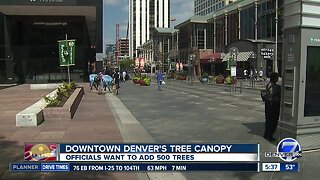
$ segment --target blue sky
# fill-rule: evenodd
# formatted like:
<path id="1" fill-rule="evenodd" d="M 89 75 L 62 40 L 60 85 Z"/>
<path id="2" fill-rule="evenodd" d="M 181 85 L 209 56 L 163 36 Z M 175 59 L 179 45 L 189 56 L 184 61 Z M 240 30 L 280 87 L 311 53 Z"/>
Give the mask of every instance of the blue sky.
<path id="1" fill-rule="evenodd" d="M 126 37 L 126 33 L 128 20 L 128 6 L 129 0 L 104 0 L 104 42 L 108 44 L 114 44 L 115 42 L 116 37 L 115 28 L 116 24 L 120 24 L 120 37 Z M 193 15 L 193 4 L 194 0 L 170 0 L 171 6 L 171 19 L 176 19 L 176 21 L 171 23 L 172 28 L 177 24 L 181 23 L 189 18 Z"/>

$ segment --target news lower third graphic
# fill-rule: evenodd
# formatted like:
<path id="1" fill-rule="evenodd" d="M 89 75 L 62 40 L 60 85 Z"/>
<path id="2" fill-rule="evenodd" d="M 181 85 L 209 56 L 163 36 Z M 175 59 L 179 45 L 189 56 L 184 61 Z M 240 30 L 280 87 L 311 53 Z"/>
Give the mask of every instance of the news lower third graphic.
<path id="1" fill-rule="evenodd" d="M 300 154 L 301 148 L 298 142 L 290 137 L 279 142 L 276 152 L 269 152 L 265 153 L 265 157 L 279 157 L 287 162 L 284 163 L 270 163 L 264 162 L 260 163 L 260 144 L 164 144 L 151 144 L 147 143 L 143 144 L 91 144 L 71 143 L 67 144 L 43 143 L 26 143 L 24 151 L 25 157 L 25 162 L 12 162 L 9 166 L 11 172 L 54 172 L 89 171 L 186 171 L 223 171 L 260 172 L 260 169 L 265 172 L 298 172 L 299 168 L 299 163 L 292 163 Z"/>

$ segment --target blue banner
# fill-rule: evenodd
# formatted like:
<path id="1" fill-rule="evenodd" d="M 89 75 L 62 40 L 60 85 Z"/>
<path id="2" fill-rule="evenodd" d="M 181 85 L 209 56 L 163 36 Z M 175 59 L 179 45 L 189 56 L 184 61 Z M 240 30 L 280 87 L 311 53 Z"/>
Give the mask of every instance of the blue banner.
<path id="1" fill-rule="evenodd" d="M 258 153 L 259 149 L 258 144 L 60 144 L 60 153 Z"/>
<path id="2" fill-rule="evenodd" d="M 41 163 L 41 172 L 66 172 L 70 171 L 70 164 L 68 163 Z"/>

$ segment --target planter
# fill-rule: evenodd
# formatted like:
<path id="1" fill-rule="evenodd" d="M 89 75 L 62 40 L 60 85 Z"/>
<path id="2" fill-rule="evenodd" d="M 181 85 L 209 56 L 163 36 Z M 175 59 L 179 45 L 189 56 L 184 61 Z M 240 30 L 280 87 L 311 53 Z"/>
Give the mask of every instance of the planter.
<path id="1" fill-rule="evenodd" d="M 141 85 L 145 85 L 145 83 L 143 79 L 142 79 L 140 80 L 139 81 L 140 86 Z"/>
<path id="2" fill-rule="evenodd" d="M 180 76 L 176 79 L 181 80 L 186 80 L 186 76 Z"/>
<path id="3" fill-rule="evenodd" d="M 216 84 L 224 84 L 224 79 L 220 79 L 222 80 L 216 80 Z"/>
<path id="4" fill-rule="evenodd" d="M 141 80 L 137 79 L 133 79 L 134 84 L 139 84 L 139 81 Z"/>
<path id="5" fill-rule="evenodd" d="M 207 83 L 208 82 L 208 78 L 201 78 L 201 82 L 203 83 Z"/>
<path id="6" fill-rule="evenodd" d="M 62 107 L 46 107 L 43 111 L 44 120 L 71 120 L 73 117 L 79 105 L 84 94 L 84 90 L 83 87 L 82 87 L 75 89 L 75 90 L 68 99 Z"/>

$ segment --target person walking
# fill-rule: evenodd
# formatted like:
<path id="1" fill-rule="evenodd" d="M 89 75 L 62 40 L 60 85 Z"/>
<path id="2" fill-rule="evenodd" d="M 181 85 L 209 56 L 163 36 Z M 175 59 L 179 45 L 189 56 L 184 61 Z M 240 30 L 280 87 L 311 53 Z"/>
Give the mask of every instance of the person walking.
<path id="1" fill-rule="evenodd" d="M 122 74 L 123 82 L 127 81 L 126 80 L 126 71 L 123 71 Z"/>
<path id="2" fill-rule="evenodd" d="M 248 72 L 245 68 L 243 72 L 245 80 L 247 81 L 248 76 Z"/>
<path id="3" fill-rule="evenodd" d="M 270 83 L 267 84 L 266 89 L 270 94 L 270 99 L 265 101 L 265 120 L 266 118 L 265 125 L 264 138 L 269 141 L 275 141 L 275 139 L 273 136 L 276 130 L 278 123 L 280 111 L 281 90 L 281 86 L 277 84 L 277 82 L 279 78 L 278 73 L 274 72 L 270 74 Z"/>
<path id="4" fill-rule="evenodd" d="M 163 79 L 163 73 L 159 70 L 156 74 L 157 83 L 158 89 L 158 91 L 161 91 L 161 86 Z"/>
<path id="5" fill-rule="evenodd" d="M 260 81 L 263 81 L 263 73 L 264 75 L 262 68 L 261 68 L 259 72 L 259 77 Z"/>
<path id="6" fill-rule="evenodd" d="M 99 81 L 98 89 L 98 93 L 99 95 L 102 94 L 103 88 L 104 88 L 103 77 L 103 73 L 100 71 L 98 75 L 98 83 Z"/>
<path id="7" fill-rule="evenodd" d="M 113 84 L 114 82 L 113 87 L 113 94 L 117 94 L 118 95 L 119 94 L 119 90 L 120 86 L 119 87 L 120 76 L 119 78 L 120 75 L 118 71 L 114 71 L 113 76 Z"/>

